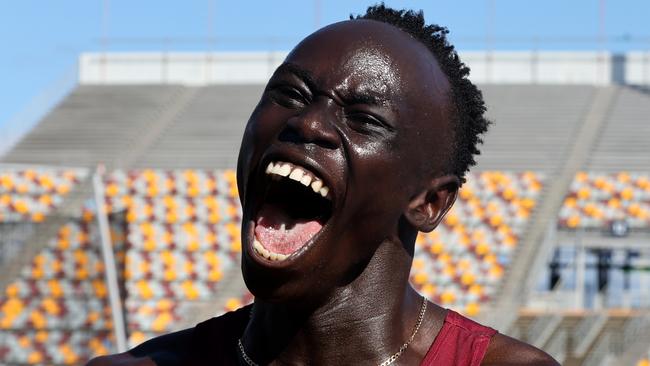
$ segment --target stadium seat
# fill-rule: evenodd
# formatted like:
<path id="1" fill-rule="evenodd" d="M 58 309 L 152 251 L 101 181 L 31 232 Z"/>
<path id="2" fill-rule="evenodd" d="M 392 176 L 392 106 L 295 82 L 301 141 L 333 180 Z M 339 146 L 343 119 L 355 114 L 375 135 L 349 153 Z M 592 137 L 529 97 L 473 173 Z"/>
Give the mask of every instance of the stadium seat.
<path id="1" fill-rule="evenodd" d="M 127 316 L 131 342 L 137 342 L 173 330 L 185 305 L 193 301 L 207 301 L 215 297 L 217 286 L 226 272 L 235 267 L 241 250 L 240 235 L 241 210 L 239 206 L 235 172 L 231 170 L 211 171 L 186 169 L 173 171 L 146 169 L 135 171 L 115 171 L 108 175 L 105 182 L 105 195 L 107 204 L 115 211 L 126 211 L 128 249 L 126 253 L 124 273 L 128 307 Z M 162 301 L 169 301 L 169 308 L 163 311 L 156 307 Z"/>
<path id="2" fill-rule="evenodd" d="M 12 281 L 0 294 L 0 346 L 1 364 L 78 364 L 94 356 L 113 352 L 115 348 L 112 336 L 112 322 L 103 272 L 104 264 L 100 254 L 92 209 L 86 206 L 79 213 L 79 218 L 70 218 L 32 259 L 30 264 L 23 268 L 19 277 Z M 41 222 L 62 203 L 65 196 L 88 175 L 86 169 L 29 168 L 29 169 L 0 169 L 0 222 Z M 110 224 L 119 266 L 124 257 L 120 255 L 125 237 L 122 225 Z"/>
<path id="3" fill-rule="evenodd" d="M 625 220 L 631 228 L 638 229 L 650 227 L 650 176 L 646 173 L 623 172 L 611 173 L 580 172 L 576 176 L 565 199 L 558 218 L 558 225 L 563 228 L 570 229 L 584 228 L 590 229 L 606 228 L 613 220 Z"/>
<path id="4" fill-rule="evenodd" d="M 0 168 L 0 222 L 13 222 L 25 220 L 35 222 L 40 222 L 59 205 L 63 202 L 63 197 L 78 183 L 87 176 L 87 171 L 83 169 L 60 170 L 42 167 L 28 169 L 12 168 Z"/>
<path id="5" fill-rule="evenodd" d="M 442 223 L 434 232 L 420 234 L 417 239 L 415 257 L 411 275 L 411 282 L 421 293 L 430 298 L 469 316 L 476 316 L 481 312 L 481 304 L 489 300 L 502 279 L 504 270 L 509 264 L 523 230 L 535 205 L 543 184 L 543 175 L 532 172 L 519 173 L 495 171 L 468 174 L 470 175 L 459 193 L 459 198 Z"/>

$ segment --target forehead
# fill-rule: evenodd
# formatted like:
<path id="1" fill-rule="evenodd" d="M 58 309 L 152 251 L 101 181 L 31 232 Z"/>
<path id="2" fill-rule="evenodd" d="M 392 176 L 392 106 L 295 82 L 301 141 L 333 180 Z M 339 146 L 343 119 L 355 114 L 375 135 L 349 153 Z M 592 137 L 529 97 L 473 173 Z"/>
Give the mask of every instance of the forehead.
<path id="1" fill-rule="evenodd" d="M 428 99 L 427 105 L 444 103 L 448 87 L 448 81 L 440 69 L 434 56 L 422 43 L 414 39 L 410 35 L 395 27 L 381 22 L 370 20 L 352 20 L 333 24 L 318 31 L 304 39 L 287 57 L 287 62 L 297 65 L 313 75 L 322 86 L 342 92 L 352 90 L 395 101 L 411 100 L 421 105 L 421 99 Z"/>

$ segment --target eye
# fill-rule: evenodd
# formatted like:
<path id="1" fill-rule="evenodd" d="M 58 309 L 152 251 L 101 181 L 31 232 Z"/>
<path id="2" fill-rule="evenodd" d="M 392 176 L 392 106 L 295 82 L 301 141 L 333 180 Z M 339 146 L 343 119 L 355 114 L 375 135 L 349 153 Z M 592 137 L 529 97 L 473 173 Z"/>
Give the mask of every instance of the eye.
<path id="1" fill-rule="evenodd" d="M 298 108 L 308 104 L 309 100 L 296 88 L 292 86 L 283 84 L 281 85 L 271 85 L 269 89 L 272 99 L 278 104 L 287 108 Z"/>
<path id="2" fill-rule="evenodd" d="M 367 113 L 361 112 L 352 112 L 346 114 L 346 118 L 351 128 L 357 131 L 364 133 L 376 132 L 381 131 L 389 131 L 391 130 L 388 125 L 377 117 Z"/>

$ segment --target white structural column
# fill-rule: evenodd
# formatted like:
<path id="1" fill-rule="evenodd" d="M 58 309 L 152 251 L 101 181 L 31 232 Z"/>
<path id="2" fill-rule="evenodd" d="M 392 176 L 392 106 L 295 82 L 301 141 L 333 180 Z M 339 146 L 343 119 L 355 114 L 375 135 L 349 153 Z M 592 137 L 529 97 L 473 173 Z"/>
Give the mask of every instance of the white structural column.
<path id="1" fill-rule="evenodd" d="M 577 236 L 576 244 L 575 248 L 576 252 L 575 265 L 576 272 L 575 281 L 575 308 L 579 310 L 583 309 L 585 305 L 585 300 L 584 296 L 585 288 L 585 277 L 586 255 L 582 240 L 583 240 L 581 231 Z"/>
<path id="2" fill-rule="evenodd" d="M 97 219 L 101 241 L 101 246 L 105 272 L 105 279 L 108 286 L 109 302 L 110 302 L 115 339 L 116 339 L 117 352 L 122 352 L 126 351 L 126 335 L 121 297 L 118 285 L 116 266 L 111 238 L 107 213 L 105 209 L 104 187 L 102 177 L 104 170 L 103 166 L 99 166 L 96 171 L 93 177 L 93 187 L 96 205 Z"/>

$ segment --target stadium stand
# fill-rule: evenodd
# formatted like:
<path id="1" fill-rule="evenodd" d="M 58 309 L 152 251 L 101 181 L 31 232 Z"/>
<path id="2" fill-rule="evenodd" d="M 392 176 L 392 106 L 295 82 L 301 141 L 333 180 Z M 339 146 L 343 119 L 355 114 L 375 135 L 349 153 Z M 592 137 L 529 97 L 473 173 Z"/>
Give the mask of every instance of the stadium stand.
<path id="1" fill-rule="evenodd" d="M 89 187 L 79 190 L 87 179 L 87 168 L 102 162 L 108 166 L 104 194 L 111 221 L 130 346 L 157 335 L 178 329 L 253 301 L 240 278 L 238 267 L 240 214 L 234 171 L 241 132 L 263 88 L 262 84 L 238 85 L 80 85 L 1 159 L 0 175 L 0 231 L 3 254 L 11 242 L 36 250 L 19 270 L 2 276 L 10 277 L 0 297 L 0 364 L 77 364 L 92 356 L 116 351 L 98 236 L 91 207 L 69 202 L 91 198 Z M 537 281 L 534 267 L 548 265 L 548 256 L 563 237 L 585 231 L 597 236 L 614 219 L 625 218 L 641 240 L 647 237 L 650 209 L 650 171 L 647 118 L 650 98 L 642 89 L 623 86 L 565 85 L 490 85 L 481 85 L 488 105 L 489 118 L 494 121 L 474 172 L 470 174 L 456 204 L 437 231 L 418 237 L 411 281 L 420 292 L 440 303 L 474 317 L 489 315 L 503 297 L 513 304 L 513 320 L 497 325 L 502 332 L 522 338 L 548 351 L 567 365 L 599 364 L 608 360 L 621 365 L 648 364 L 647 309 L 554 308 L 549 300 L 543 308 L 529 306 L 533 295 L 509 284 L 515 280 L 523 286 Z M 76 166 L 81 168 L 34 168 L 23 164 Z M 548 236 L 555 229 L 558 241 Z M 548 252 L 530 249 L 548 247 Z"/>
<path id="2" fill-rule="evenodd" d="M 236 165 L 236 153 L 239 149 L 245 123 L 257 102 L 263 89 L 261 85 L 211 85 L 198 88 L 194 97 L 186 106 L 178 118 L 183 123 L 175 123 L 168 127 L 150 147 L 144 155 L 134 163 L 133 167 L 146 169 L 153 167 L 167 169 L 189 168 L 208 169 L 233 169 Z"/>
<path id="3" fill-rule="evenodd" d="M 591 172 L 605 172 L 610 173 L 623 171 L 634 172 L 642 172 L 646 174 L 650 171 L 650 145 L 647 138 L 650 134 L 650 126 L 647 122 L 650 109 L 648 102 L 650 95 L 647 89 L 628 87 L 620 88 L 617 99 L 608 116 L 608 122 L 602 130 L 598 141 L 584 169 Z"/>
<path id="4" fill-rule="evenodd" d="M 650 227 L 650 176 L 647 172 L 639 173 L 620 172 L 616 173 L 605 173 L 579 172 L 576 176 L 566 197 L 562 208 L 559 214 L 559 225 L 564 228 L 571 229 L 581 228 L 600 229 L 607 227 L 613 220 L 625 220 L 631 228 L 638 229 Z"/>
<path id="5" fill-rule="evenodd" d="M 46 216 L 62 202 L 65 195 L 70 192 L 71 188 L 85 177 L 85 171 L 81 169 L 71 170 L 58 170 L 39 167 L 28 168 L 22 167 L 11 167 L 0 167 L 0 222 L 14 222 L 23 221 L 42 222 Z"/>
<path id="6" fill-rule="evenodd" d="M 95 355 L 106 353 L 114 349 L 112 330 L 111 312 L 107 302 L 107 292 L 103 277 L 104 265 L 96 245 L 97 241 L 92 214 L 81 220 L 71 220 L 59 229 L 57 237 L 49 240 L 46 247 L 33 258 L 31 265 L 23 269 L 20 277 L 8 286 L 0 298 L 0 353 L 7 364 L 77 364 Z M 124 236 L 120 225 L 112 225 L 112 233 L 115 252 L 120 253 Z"/>
<path id="7" fill-rule="evenodd" d="M 578 85 L 480 85 L 487 105 L 489 119 L 494 122 L 484 139 L 481 156 L 477 160 L 476 170 L 534 171 L 555 174 L 568 155 L 574 141 L 574 137 L 583 122 L 585 113 L 593 99 L 596 88 L 592 86 Z"/>
<path id="8" fill-rule="evenodd" d="M 128 239 L 124 276 L 127 296 L 126 300 L 127 318 L 131 346 L 151 337 L 177 329 L 183 324 L 180 320 L 189 311 L 195 310 L 187 304 L 196 301 L 215 302 L 217 286 L 224 277 L 224 273 L 237 268 L 235 264 L 241 249 L 240 236 L 241 217 L 234 170 L 206 171 L 193 170 L 171 171 L 146 169 L 139 171 L 115 171 L 106 179 L 105 194 L 107 206 L 114 211 L 125 211 L 127 225 Z"/>
<path id="9" fill-rule="evenodd" d="M 2 157 L 2 162 L 11 163 L 57 165 L 84 167 L 93 167 L 99 162 L 103 162 L 110 167 L 120 164 L 126 153 L 139 144 L 139 140 L 157 122 L 159 117 L 183 89 L 179 86 L 145 85 L 137 86 L 108 86 L 80 85 L 54 109 L 11 150 Z"/>
<path id="10" fill-rule="evenodd" d="M 472 173 L 461 190 L 458 201 L 446 217 L 442 225 L 431 233 L 420 235 L 417 241 L 418 249 L 415 255 L 411 279 L 416 288 L 434 301 L 462 312 L 470 316 L 477 316 L 482 307 L 494 295 L 507 267 L 512 260 L 512 256 L 542 189 L 543 175 L 531 172 L 517 173 L 493 172 Z"/>

